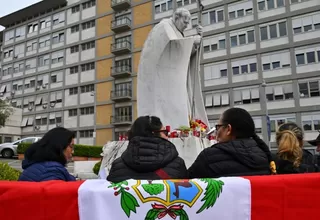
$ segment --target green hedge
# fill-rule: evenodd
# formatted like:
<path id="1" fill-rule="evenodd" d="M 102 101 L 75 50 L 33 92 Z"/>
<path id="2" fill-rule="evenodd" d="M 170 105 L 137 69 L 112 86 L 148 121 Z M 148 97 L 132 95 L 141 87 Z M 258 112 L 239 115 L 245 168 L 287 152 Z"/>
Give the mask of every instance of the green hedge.
<path id="1" fill-rule="evenodd" d="M 74 145 L 74 152 L 73 156 L 86 157 L 90 157 L 99 158 L 102 156 L 100 155 L 102 152 L 102 146 L 98 146 L 80 145 L 76 145 L 78 144 Z M 17 150 L 18 154 L 24 154 L 27 149 L 31 144 L 19 144 Z"/>
<path id="2" fill-rule="evenodd" d="M 102 161 L 98 162 L 94 165 L 93 170 L 93 171 L 97 176 L 99 174 L 100 166 L 101 166 L 101 162 Z"/>
<path id="3" fill-rule="evenodd" d="M 21 172 L 11 167 L 6 163 L 4 163 L 0 162 L 0 180 L 17 181 L 21 173 Z"/>

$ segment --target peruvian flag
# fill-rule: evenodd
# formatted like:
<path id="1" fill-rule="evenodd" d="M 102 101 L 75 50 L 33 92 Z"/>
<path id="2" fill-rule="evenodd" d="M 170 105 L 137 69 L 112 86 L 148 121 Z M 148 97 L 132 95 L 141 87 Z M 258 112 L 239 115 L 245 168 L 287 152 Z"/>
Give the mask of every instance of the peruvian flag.
<path id="1" fill-rule="evenodd" d="M 155 181 L 141 180 L 130 180 L 115 184 L 102 180 L 92 180 L 73 182 L 54 181 L 38 183 L 14 182 L 0 181 L 0 220 L 109 220 L 124 220 L 128 219 L 141 220 L 154 220 L 158 219 L 167 220 L 173 219 L 182 220 L 292 220 L 306 220 L 319 219 L 318 206 L 320 195 L 320 174 L 303 174 L 301 175 L 287 175 L 244 177 L 233 177 L 213 179 L 171 180 L 159 180 Z"/>

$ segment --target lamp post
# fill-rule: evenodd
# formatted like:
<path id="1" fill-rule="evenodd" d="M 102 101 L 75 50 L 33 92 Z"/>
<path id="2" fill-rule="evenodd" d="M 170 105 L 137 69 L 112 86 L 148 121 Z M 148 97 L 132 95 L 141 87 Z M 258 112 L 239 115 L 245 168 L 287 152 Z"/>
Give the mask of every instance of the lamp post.
<path id="1" fill-rule="evenodd" d="M 97 105 L 96 100 L 96 94 L 95 90 L 91 92 L 91 96 L 93 96 L 94 100 L 94 122 L 93 120 L 94 124 L 94 128 L 93 137 L 93 142 L 95 146 L 96 144 L 96 103 Z"/>
<path id="2" fill-rule="evenodd" d="M 270 150 L 271 150 L 270 142 L 271 134 L 271 127 L 270 118 L 268 112 L 267 100 L 266 95 L 266 90 L 267 84 L 264 79 L 261 85 L 261 86 L 264 90 L 264 94 L 265 98 L 264 96 L 265 102 L 265 113 L 267 125 L 268 138 L 268 142 L 267 143 Z"/>

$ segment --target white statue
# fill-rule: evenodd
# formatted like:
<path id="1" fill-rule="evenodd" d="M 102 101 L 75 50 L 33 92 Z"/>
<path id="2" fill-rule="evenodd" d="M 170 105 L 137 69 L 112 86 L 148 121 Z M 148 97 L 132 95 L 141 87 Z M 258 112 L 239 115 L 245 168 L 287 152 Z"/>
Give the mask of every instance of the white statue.
<path id="1" fill-rule="evenodd" d="M 191 117 L 201 120 L 209 126 L 202 95 L 200 75 L 199 74 L 200 54 L 196 53 L 196 47 L 200 45 L 202 33 L 202 28 L 199 24 L 197 28 L 198 36 L 184 37 L 183 31 L 187 28 L 191 18 L 190 12 L 186 9 L 180 8 L 175 11 L 172 18 L 168 19 L 164 19 L 152 29 L 144 45 L 142 52 L 138 72 L 137 91 L 138 105 L 137 103 L 138 112 L 138 116 L 153 115 L 160 117 L 164 125 L 170 125 L 173 130 L 181 126 L 189 126 L 189 121 Z"/>

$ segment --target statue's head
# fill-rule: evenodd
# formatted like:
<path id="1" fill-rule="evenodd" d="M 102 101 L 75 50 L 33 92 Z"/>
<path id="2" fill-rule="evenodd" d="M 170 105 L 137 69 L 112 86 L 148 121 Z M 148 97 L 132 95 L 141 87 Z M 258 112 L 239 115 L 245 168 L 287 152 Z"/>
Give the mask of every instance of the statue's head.
<path id="1" fill-rule="evenodd" d="M 187 28 L 189 23 L 190 23 L 191 18 L 191 14 L 190 13 L 187 9 L 183 8 L 178 8 L 173 14 L 173 19 L 174 23 L 178 30 L 182 32 Z"/>

